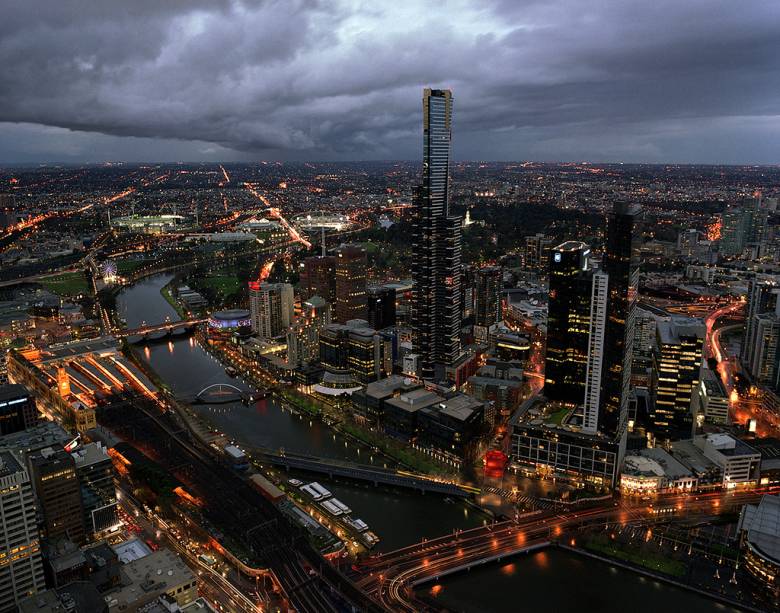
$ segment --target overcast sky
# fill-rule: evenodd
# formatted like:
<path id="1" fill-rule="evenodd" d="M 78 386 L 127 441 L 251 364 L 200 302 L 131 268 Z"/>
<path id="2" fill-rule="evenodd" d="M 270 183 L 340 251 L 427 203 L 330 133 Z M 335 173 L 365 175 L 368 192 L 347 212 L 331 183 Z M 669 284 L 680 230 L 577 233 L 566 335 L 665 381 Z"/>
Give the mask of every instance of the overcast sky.
<path id="1" fill-rule="evenodd" d="M 450 87 L 454 93 L 453 155 L 456 159 L 730 163 L 780 163 L 780 1 L 774 0 L 573 0 L 374 1 L 130 0 L 6 0 L 0 21 L 0 163 L 125 161 L 169 161 L 418 159 L 421 155 L 421 95 L 423 86 Z"/>

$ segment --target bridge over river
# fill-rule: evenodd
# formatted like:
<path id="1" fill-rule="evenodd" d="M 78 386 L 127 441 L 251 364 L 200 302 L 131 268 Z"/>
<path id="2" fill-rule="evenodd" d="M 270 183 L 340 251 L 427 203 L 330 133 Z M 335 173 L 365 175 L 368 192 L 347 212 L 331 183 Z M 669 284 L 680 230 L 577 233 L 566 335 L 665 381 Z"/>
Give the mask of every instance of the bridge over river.
<path id="1" fill-rule="evenodd" d="M 423 493 L 429 492 L 456 497 L 468 497 L 476 491 L 453 483 L 434 480 L 421 475 L 336 460 L 292 453 L 281 453 L 259 448 L 248 448 L 248 453 L 257 461 L 282 467 L 327 475 L 329 478 L 340 477 L 373 483 L 375 486 L 381 484 L 412 489 Z"/>

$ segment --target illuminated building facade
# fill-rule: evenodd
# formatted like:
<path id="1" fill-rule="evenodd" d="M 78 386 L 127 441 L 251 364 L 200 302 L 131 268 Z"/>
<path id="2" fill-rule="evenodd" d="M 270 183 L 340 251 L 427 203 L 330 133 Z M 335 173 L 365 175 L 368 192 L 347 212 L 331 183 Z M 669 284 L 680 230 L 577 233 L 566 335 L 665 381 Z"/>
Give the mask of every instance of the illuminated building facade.
<path id="1" fill-rule="evenodd" d="M 461 322 L 461 219 L 449 215 L 449 164 L 451 139 L 452 95 L 449 90 L 425 89 L 423 99 L 423 163 L 422 182 L 416 191 L 413 245 L 413 298 L 412 321 L 414 351 L 419 355 L 420 373 L 423 379 L 444 379 L 446 370 L 461 358 L 460 330 Z"/>
<path id="2" fill-rule="evenodd" d="M 116 338 L 108 336 L 49 346 L 46 350 L 33 349 L 13 350 L 8 353 L 9 376 L 13 382 L 23 384 L 34 393 L 38 405 L 42 412 L 55 414 L 64 420 L 74 423 L 79 432 L 85 432 L 96 427 L 96 407 L 114 402 L 125 402 L 128 393 L 149 397 L 155 397 L 158 389 L 140 370 L 119 351 Z"/>
<path id="3" fill-rule="evenodd" d="M 592 271 L 589 264 L 590 250 L 583 242 L 569 241 L 555 247 L 551 252 L 549 272 L 549 299 L 545 364 L 545 396 L 552 401 L 580 405 L 584 402 L 590 326 Z"/>
<path id="4" fill-rule="evenodd" d="M 351 320 L 367 318 L 366 286 L 367 282 L 367 257 L 365 249 L 358 245 L 343 245 L 335 250 L 335 300 L 333 316 L 334 321 L 345 323 Z"/>
<path id="5" fill-rule="evenodd" d="M 319 356 L 319 335 L 322 328 L 331 323 L 331 305 L 318 296 L 312 296 L 303 303 L 301 316 L 291 327 L 287 335 L 287 351 L 288 363 L 293 367 L 297 368 L 317 360 Z"/>
<path id="6" fill-rule="evenodd" d="M 543 234 L 539 233 L 532 236 L 527 236 L 525 240 L 525 268 L 532 271 L 543 272 L 548 270 L 549 256 L 550 251 L 553 245 L 553 239 Z"/>
<path id="7" fill-rule="evenodd" d="M 674 317 L 669 320 L 660 320 L 657 325 L 658 345 L 655 368 L 657 380 L 655 402 L 651 403 L 648 430 L 657 440 L 669 441 L 692 438 L 694 426 L 692 401 L 700 382 L 700 374 L 703 351 L 703 344 L 706 328 L 702 320 L 694 318 Z"/>
<path id="8" fill-rule="evenodd" d="M 283 283 L 267 283 L 249 282 L 250 312 L 251 316 L 252 330 L 264 339 L 276 338 L 284 334 L 292 321 L 294 310 L 294 293 L 291 285 Z"/>
<path id="9" fill-rule="evenodd" d="M 322 386 L 315 386 L 315 390 L 325 393 L 341 393 L 347 390 L 352 391 L 367 383 L 375 381 L 385 375 L 385 352 L 392 351 L 388 341 L 374 330 L 368 327 L 364 320 L 351 320 L 347 325 L 339 324 L 331 324 L 323 327 L 320 333 L 319 343 L 320 359 L 324 372 Z"/>
<path id="10" fill-rule="evenodd" d="M 602 271 L 597 271 L 592 275 L 591 290 L 587 361 L 582 430 L 588 434 L 596 434 L 598 429 L 599 410 L 601 402 L 601 383 L 603 376 L 604 348 L 608 301 L 608 275 Z"/>
<path id="11" fill-rule="evenodd" d="M 36 503 L 29 475 L 20 457 L 7 450 L 2 450 L 0 454 L 0 557 L 3 561 L 0 565 L 0 612 L 9 613 L 16 611 L 19 601 L 45 589 L 45 584 L 36 515 Z"/>
<path id="12" fill-rule="evenodd" d="M 777 297 L 780 293 L 777 277 L 767 277 L 750 280 L 746 310 L 746 319 L 745 332 L 741 348 L 740 357 L 743 366 L 757 382 L 774 390 L 780 389 L 780 302 Z"/>

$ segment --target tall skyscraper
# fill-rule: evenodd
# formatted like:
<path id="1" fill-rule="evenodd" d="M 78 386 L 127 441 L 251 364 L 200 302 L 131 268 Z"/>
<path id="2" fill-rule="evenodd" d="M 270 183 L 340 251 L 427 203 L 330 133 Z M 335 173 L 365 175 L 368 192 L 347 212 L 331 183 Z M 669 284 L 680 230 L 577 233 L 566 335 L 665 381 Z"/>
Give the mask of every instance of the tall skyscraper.
<path id="1" fill-rule="evenodd" d="M 0 561 L 0 613 L 10 613 L 17 610 L 17 605 L 20 600 L 45 589 L 45 584 L 36 515 L 36 503 L 29 475 L 20 457 L 7 450 L 1 450 L 0 455 Z"/>
<path id="2" fill-rule="evenodd" d="M 658 345 L 656 357 L 657 386 L 655 403 L 651 403 L 648 428 L 658 440 L 671 441 L 691 438 L 693 434 L 693 421 L 692 400 L 700 381 L 700 373 L 706 327 L 701 319 L 674 316 L 671 320 L 660 320 L 657 325 Z"/>
<path id="3" fill-rule="evenodd" d="M 288 363 L 295 367 L 300 367 L 317 359 L 319 355 L 319 333 L 322 328 L 331 323 L 331 305 L 318 296 L 313 296 L 302 303 L 302 311 L 301 316 L 291 327 L 287 334 Z"/>
<path id="4" fill-rule="evenodd" d="M 336 258 L 332 256 L 322 255 L 308 257 L 304 259 L 300 275 L 300 283 L 301 299 L 306 300 L 313 296 L 318 296 L 331 304 L 335 304 L 336 292 Z"/>
<path id="5" fill-rule="evenodd" d="M 584 402 L 590 328 L 592 272 L 590 265 L 590 248 L 580 241 L 568 241 L 559 245 L 552 250 L 549 265 L 549 294 L 544 394 L 549 400 L 580 406 Z"/>
<path id="6" fill-rule="evenodd" d="M 778 298 L 780 294 L 780 286 L 776 277 L 762 277 L 751 280 L 748 287 L 748 298 L 746 306 L 745 331 L 740 352 L 740 357 L 743 367 L 755 378 L 765 385 L 774 386 L 775 373 L 779 370 L 775 359 L 778 349 L 774 340 L 777 334 L 772 330 L 780 325 L 780 302 Z"/>
<path id="7" fill-rule="evenodd" d="M 341 324 L 354 319 L 366 320 L 367 316 L 366 290 L 367 282 L 367 257 L 365 249 L 358 245 L 341 245 L 335 252 L 335 301 L 333 319 Z"/>
<path id="8" fill-rule="evenodd" d="M 623 439 L 627 428 L 629 386 L 633 356 L 634 322 L 638 287 L 639 265 L 639 248 L 641 241 L 641 208 L 638 204 L 615 203 L 607 221 L 607 233 L 603 268 L 608 277 L 609 286 L 602 369 L 602 384 L 598 425 L 600 432 L 614 439 Z"/>
<path id="9" fill-rule="evenodd" d="M 412 321 L 414 350 L 420 357 L 421 376 L 426 379 L 443 378 L 444 369 L 454 364 L 461 355 L 460 333 L 461 317 L 461 219 L 449 216 L 449 162 L 451 141 L 452 95 L 449 90 L 425 89 L 423 99 L 423 163 L 422 182 L 415 195 L 415 217 L 413 237 L 413 302 Z"/>
<path id="10" fill-rule="evenodd" d="M 476 271 L 475 286 L 475 326 L 480 326 L 488 328 L 501 320 L 501 302 L 500 297 L 502 278 L 502 269 L 497 266 L 482 267 Z"/>
<path id="11" fill-rule="evenodd" d="M 553 239 L 539 232 L 535 235 L 527 236 L 525 240 L 525 269 L 540 272 L 546 270 L 549 260 L 549 252 L 553 245 Z"/>
<path id="12" fill-rule="evenodd" d="M 250 282 L 249 286 L 250 310 L 252 329 L 262 338 L 266 339 L 275 338 L 284 334 L 292 322 L 294 311 L 294 293 L 291 285 L 284 283 L 266 283 Z"/>
<path id="13" fill-rule="evenodd" d="M 726 257 L 741 256 L 744 252 L 746 247 L 760 243 L 765 238 L 768 215 L 768 211 L 761 206 L 761 199 L 759 195 L 754 198 L 740 204 L 729 206 L 722 215 L 722 226 L 720 244 L 720 254 Z"/>
<path id="14" fill-rule="evenodd" d="M 48 447 L 26 456 L 36 495 L 43 513 L 45 535 L 49 540 L 64 536 L 77 544 L 82 544 L 85 539 L 85 531 L 80 484 L 77 477 L 75 461 L 65 450 Z"/>
<path id="15" fill-rule="evenodd" d="M 603 375 L 603 367 L 604 349 L 608 302 L 608 287 L 609 277 L 605 272 L 598 270 L 592 275 L 587 358 L 585 393 L 582 429 L 587 434 L 596 434 L 598 430 L 599 409 L 601 404 L 601 383 Z"/>
<path id="16" fill-rule="evenodd" d="M 89 536 L 96 536 L 116 526 L 118 521 L 116 489 L 114 483 L 114 470 L 112 461 L 107 452 L 106 448 L 96 441 L 85 445 L 71 453 L 75 463 L 77 477 L 80 484 L 85 527 Z"/>

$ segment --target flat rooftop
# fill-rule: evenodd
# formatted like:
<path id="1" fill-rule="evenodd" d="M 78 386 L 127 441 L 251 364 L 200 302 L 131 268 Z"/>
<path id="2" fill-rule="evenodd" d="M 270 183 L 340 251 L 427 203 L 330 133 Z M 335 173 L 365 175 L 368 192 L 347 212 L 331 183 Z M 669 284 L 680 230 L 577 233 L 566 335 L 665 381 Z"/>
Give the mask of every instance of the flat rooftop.
<path id="1" fill-rule="evenodd" d="M 142 558 L 151 554 L 152 552 L 148 546 L 138 538 L 133 538 L 113 546 L 112 548 L 121 562 L 126 564 Z"/>
<path id="2" fill-rule="evenodd" d="M 377 398 L 383 398 L 392 395 L 399 390 L 405 390 L 410 391 L 414 388 L 420 385 L 412 379 L 398 375 L 390 375 L 392 376 L 367 384 L 365 391 L 366 395 Z"/>
<path id="3" fill-rule="evenodd" d="M 403 393 L 396 397 L 386 400 L 385 404 L 395 406 L 405 411 L 414 412 L 442 401 L 444 399 L 437 394 L 422 388 Z"/>
<path id="4" fill-rule="evenodd" d="M 441 413 L 460 421 L 465 421 L 469 419 L 473 413 L 479 409 L 484 403 L 470 396 L 463 394 L 459 394 L 439 403 Z"/>

